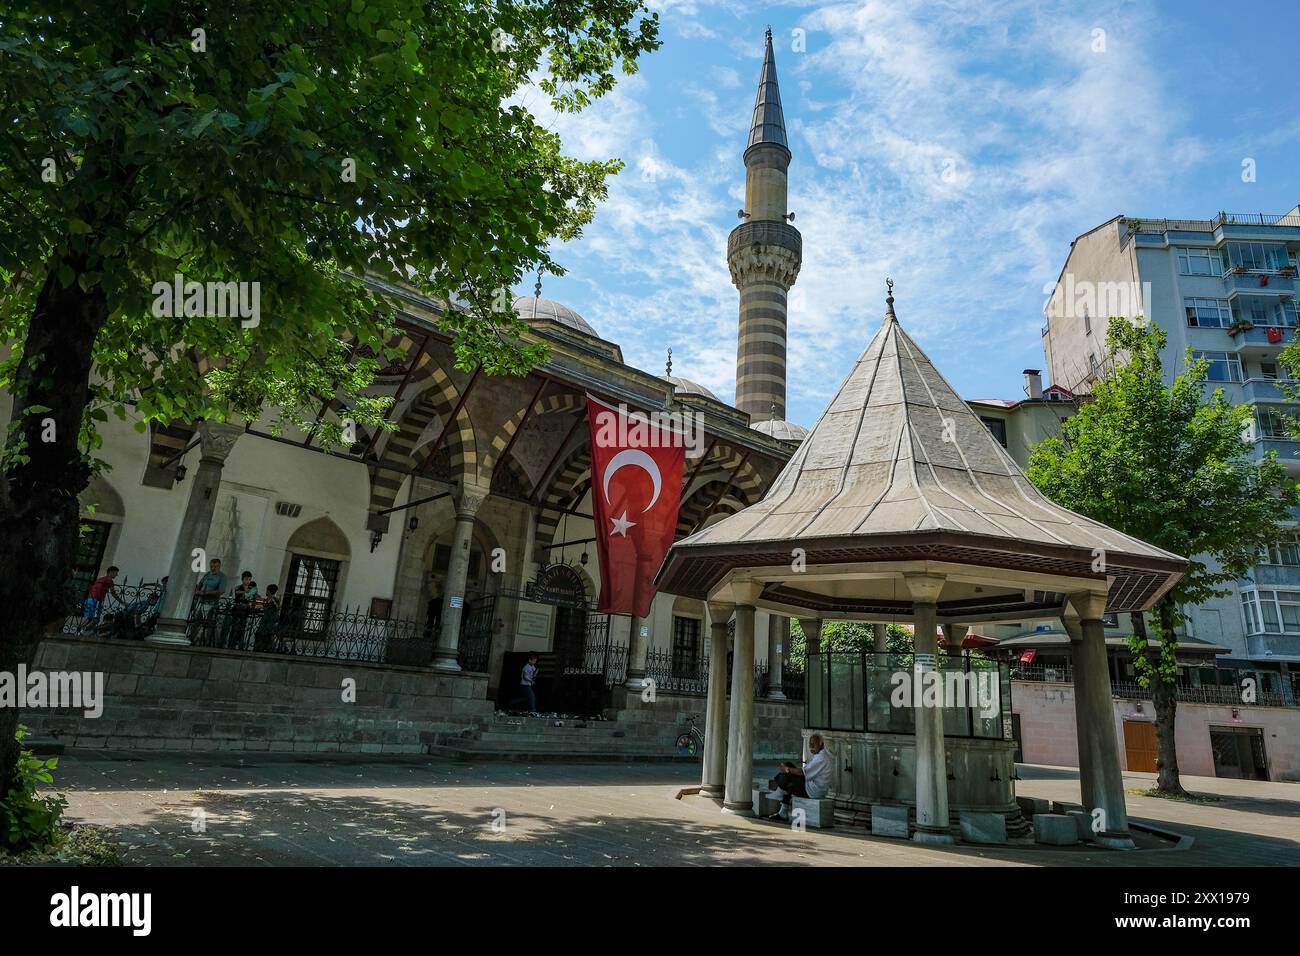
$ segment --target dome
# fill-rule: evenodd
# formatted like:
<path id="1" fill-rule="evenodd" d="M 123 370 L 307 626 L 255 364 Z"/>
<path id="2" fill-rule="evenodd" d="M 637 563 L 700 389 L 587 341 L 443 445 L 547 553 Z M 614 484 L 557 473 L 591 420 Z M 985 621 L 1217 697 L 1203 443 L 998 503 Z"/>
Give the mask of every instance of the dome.
<path id="1" fill-rule="evenodd" d="M 780 440 L 798 443 L 804 440 L 809 433 L 807 428 L 795 423 L 779 419 L 771 419 L 754 423 L 751 428 L 763 434 Z"/>
<path id="2" fill-rule="evenodd" d="M 541 321 L 550 321 L 567 327 L 577 332 L 599 338 L 598 334 L 581 315 L 563 304 L 549 299 L 524 296 L 517 296 L 514 300 L 514 307 L 520 318 L 526 322 Z"/>
<path id="3" fill-rule="evenodd" d="M 721 401 L 711 390 L 693 381 L 669 375 L 659 377 L 674 386 L 675 392 L 679 395 L 699 395 L 717 401 Z"/>

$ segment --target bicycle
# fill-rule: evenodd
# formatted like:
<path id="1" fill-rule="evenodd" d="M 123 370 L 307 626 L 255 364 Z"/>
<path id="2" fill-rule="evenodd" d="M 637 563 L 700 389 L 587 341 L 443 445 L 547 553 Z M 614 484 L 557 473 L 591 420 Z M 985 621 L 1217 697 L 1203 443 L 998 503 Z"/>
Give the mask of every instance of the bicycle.
<path id="1" fill-rule="evenodd" d="M 676 747 L 679 755 L 689 756 L 693 757 L 698 755 L 703 746 L 705 738 L 703 732 L 699 730 L 695 723 L 700 715 L 689 715 L 686 719 L 687 731 L 680 734 L 676 739 Z"/>

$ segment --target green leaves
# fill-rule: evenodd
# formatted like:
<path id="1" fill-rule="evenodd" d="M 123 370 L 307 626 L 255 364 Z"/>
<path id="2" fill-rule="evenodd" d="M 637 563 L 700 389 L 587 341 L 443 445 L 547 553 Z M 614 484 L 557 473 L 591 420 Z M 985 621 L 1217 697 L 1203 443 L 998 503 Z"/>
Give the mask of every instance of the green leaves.
<path id="1" fill-rule="evenodd" d="M 1194 559 L 1190 571 L 1173 592 L 1174 603 L 1197 603 L 1229 593 L 1226 586 L 1256 564 L 1261 547 L 1276 541 L 1298 498 L 1295 483 L 1274 459 L 1255 460 L 1253 447 L 1241 434 L 1251 414 L 1249 407 L 1229 405 L 1220 389 L 1207 393 L 1207 362 L 1188 359 L 1187 370 L 1167 378 L 1159 358 L 1167 340 L 1163 329 L 1144 323 L 1114 317 L 1109 321 L 1108 350 L 1113 369 L 1096 383 L 1092 396 L 1062 428 L 1062 437 L 1047 440 L 1033 452 L 1027 474 L 1044 493 L 1065 506 L 1174 553 Z"/>

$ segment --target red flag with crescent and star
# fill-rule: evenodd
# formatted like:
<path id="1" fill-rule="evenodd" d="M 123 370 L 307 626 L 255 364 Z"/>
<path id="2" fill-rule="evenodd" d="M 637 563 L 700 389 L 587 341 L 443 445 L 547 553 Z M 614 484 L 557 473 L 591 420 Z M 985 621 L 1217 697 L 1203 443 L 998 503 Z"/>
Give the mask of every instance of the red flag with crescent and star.
<path id="1" fill-rule="evenodd" d="M 625 613 L 647 618 L 655 592 L 652 581 L 675 537 L 685 459 L 685 444 L 682 434 L 660 425 L 639 413 L 630 414 L 587 396 L 592 455 L 592 501 L 601 584 L 598 610 L 608 613 Z"/>

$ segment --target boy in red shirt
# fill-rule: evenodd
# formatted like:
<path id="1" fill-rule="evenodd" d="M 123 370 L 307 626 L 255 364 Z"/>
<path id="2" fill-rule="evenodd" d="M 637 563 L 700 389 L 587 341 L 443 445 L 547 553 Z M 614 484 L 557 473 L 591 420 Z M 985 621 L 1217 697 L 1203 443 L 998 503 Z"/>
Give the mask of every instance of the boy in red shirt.
<path id="1" fill-rule="evenodd" d="M 115 578 L 120 570 L 115 566 L 110 566 L 105 573 L 94 581 L 90 587 L 83 609 L 83 617 L 87 619 L 94 619 L 98 617 L 107 595 L 115 585 Z"/>

